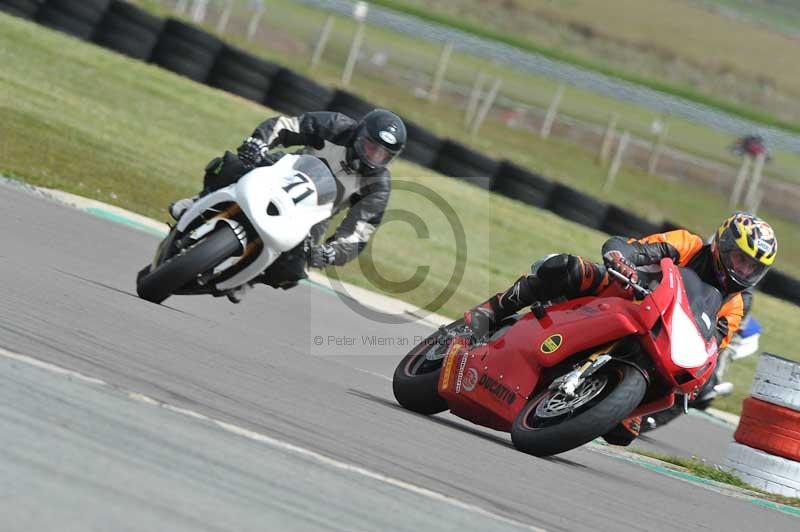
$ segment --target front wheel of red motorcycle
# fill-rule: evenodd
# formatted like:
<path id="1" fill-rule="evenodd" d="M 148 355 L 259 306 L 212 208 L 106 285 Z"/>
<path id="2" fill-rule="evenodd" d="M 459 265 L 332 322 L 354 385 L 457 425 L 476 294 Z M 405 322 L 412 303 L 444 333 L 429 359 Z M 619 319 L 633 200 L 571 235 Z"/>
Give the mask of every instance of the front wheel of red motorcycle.
<path id="1" fill-rule="evenodd" d="M 639 405 L 645 395 L 647 383 L 641 372 L 629 365 L 614 365 L 600 370 L 586 379 L 575 391 L 574 395 L 568 396 L 560 391 L 548 390 L 534 397 L 515 418 L 511 431 L 512 442 L 518 450 L 537 456 L 549 456 L 579 447 L 606 433 L 623 420 Z"/>
<path id="2" fill-rule="evenodd" d="M 411 350 L 401 361 L 396 368 L 393 378 L 393 391 L 396 399 L 400 405 L 407 409 L 421 414 L 432 415 L 447 410 L 448 406 L 438 393 L 438 383 L 443 361 L 448 345 L 446 335 L 440 330 L 431 335 Z M 458 329 L 463 328 L 463 318 L 447 326 L 446 330 Z"/>

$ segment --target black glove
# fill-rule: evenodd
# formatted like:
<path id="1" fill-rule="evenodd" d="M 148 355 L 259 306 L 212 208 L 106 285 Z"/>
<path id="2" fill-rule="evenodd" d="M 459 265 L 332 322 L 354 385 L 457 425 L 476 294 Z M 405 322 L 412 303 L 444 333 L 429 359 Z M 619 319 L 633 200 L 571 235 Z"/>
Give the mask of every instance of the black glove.
<path id="1" fill-rule="evenodd" d="M 604 263 L 608 269 L 612 269 L 620 273 L 630 280 L 631 283 L 638 283 L 638 274 L 635 266 L 626 259 L 621 252 L 617 250 L 606 252 L 603 257 Z"/>
<path id="2" fill-rule="evenodd" d="M 726 317 L 722 317 L 717 320 L 716 325 L 716 330 L 715 332 L 718 345 L 721 345 L 722 341 L 728 336 L 729 332 L 729 326 L 728 321 Z"/>
<path id="3" fill-rule="evenodd" d="M 248 137 L 237 149 L 237 153 L 240 160 L 249 168 L 253 168 L 270 164 L 269 157 L 269 146 L 263 141 L 254 137 Z"/>
<path id="4" fill-rule="evenodd" d="M 490 304 L 485 303 L 464 313 L 465 325 L 471 330 L 474 337 L 480 340 L 487 336 L 494 326 L 496 321 L 495 314 Z"/>
<path id="5" fill-rule="evenodd" d="M 328 244 L 322 244 L 324 245 L 308 248 L 306 256 L 307 263 L 310 267 L 321 268 L 334 264 L 336 256 L 336 251 L 334 247 Z"/>

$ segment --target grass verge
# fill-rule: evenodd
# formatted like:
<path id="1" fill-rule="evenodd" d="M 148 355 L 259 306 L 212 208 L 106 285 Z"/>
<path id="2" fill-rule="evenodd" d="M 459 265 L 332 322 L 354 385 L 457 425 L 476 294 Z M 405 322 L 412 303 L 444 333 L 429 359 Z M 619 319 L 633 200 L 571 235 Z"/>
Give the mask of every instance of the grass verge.
<path id="1" fill-rule="evenodd" d="M 132 60 L 19 19 L 0 15 L 0 60 L 6 67 L 0 71 L 0 173 L 42 186 L 53 187 L 114 204 L 157 219 L 167 220 L 166 206 L 173 199 L 193 194 L 199 189 L 203 167 L 208 160 L 236 144 L 272 111 L 259 105 L 192 82 L 158 68 Z M 456 291 L 449 299 L 428 309 L 453 316 L 509 285 L 538 257 L 558 250 L 596 258 L 605 235 L 567 221 L 547 211 L 539 210 L 401 161 L 393 169 L 395 184 L 386 221 L 372 239 L 368 254 L 338 271 L 344 280 L 424 307 L 449 286 Z M 765 325 L 764 348 L 799 360 L 800 331 L 796 328 L 797 307 L 761 294 L 756 298 L 756 314 Z M 464 277 L 454 280 L 451 274 L 460 265 L 454 235 L 459 226 L 464 230 L 466 251 Z M 732 367 L 742 369 L 738 392 L 746 395 L 753 370 L 747 360 Z M 416 215 L 426 223 L 421 233 L 402 220 L 403 213 Z M 448 213 L 429 200 L 438 196 L 453 210 Z M 416 282 L 420 266 L 429 268 L 422 284 Z M 142 264 L 130 264 L 131 280 Z"/>
<path id="2" fill-rule="evenodd" d="M 696 457 L 684 458 L 649 451 L 633 447 L 631 451 L 637 454 L 658 460 L 670 465 L 677 466 L 676 470 L 690 473 L 702 478 L 722 483 L 755 492 L 762 498 L 777 503 L 793 507 L 800 508 L 800 498 L 782 496 L 761 490 L 748 484 L 729 470 L 716 465 L 710 465 Z"/>
<path id="3" fill-rule="evenodd" d="M 800 134 L 800 125 L 783 120 L 753 108 L 723 100 L 684 86 L 678 86 L 618 69 L 601 62 L 591 61 L 560 49 L 538 45 L 534 42 L 511 33 L 503 32 L 462 19 L 419 7 L 400 0 L 373 0 L 375 4 L 412 15 L 421 19 L 447 26 L 492 40 L 500 42 L 528 51 L 627 81 L 665 93 L 700 103 L 743 118 Z"/>

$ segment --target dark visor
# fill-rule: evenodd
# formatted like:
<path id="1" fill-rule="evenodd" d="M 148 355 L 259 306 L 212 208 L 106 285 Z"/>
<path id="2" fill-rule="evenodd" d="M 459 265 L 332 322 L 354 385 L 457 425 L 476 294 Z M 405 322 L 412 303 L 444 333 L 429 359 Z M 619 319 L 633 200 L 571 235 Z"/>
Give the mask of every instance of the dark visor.
<path id="1" fill-rule="evenodd" d="M 356 141 L 355 148 L 357 153 L 362 160 L 372 167 L 383 167 L 389 164 L 395 157 L 396 153 L 377 143 L 367 137 L 362 137 Z"/>

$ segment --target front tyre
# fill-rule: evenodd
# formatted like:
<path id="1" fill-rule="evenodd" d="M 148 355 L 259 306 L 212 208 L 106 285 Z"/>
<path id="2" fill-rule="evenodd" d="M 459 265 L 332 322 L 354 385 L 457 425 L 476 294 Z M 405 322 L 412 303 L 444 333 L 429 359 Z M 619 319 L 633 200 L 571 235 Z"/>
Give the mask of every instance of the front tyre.
<path id="1" fill-rule="evenodd" d="M 227 224 L 221 224 L 218 228 L 194 245 L 186 250 L 169 258 L 154 269 L 145 268 L 139 274 L 137 281 L 137 294 L 143 299 L 156 303 L 161 303 L 176 291 L 193 281 L 199 275 L 212 269 L 234 255 L 241 252 L 241 243 L 231 227 Z"/>
<path id="2" fill-rule="evenodd" d="M 394 373 L 393 380 L 393 391 L 396 399 L 400 405 L 409 410 L 426 415 L 432 415 L 447 410 L 448 406 L 438 393 L 438 383 L 444 358 L 448 345 L 445 335 L 441 331 L 437 331 L 415 347 L 401 360 Z M 463 327 L 463 318 L 449 325 L 447 329 Z"/>
<path id="3" fill-rule="evenodd" d="M 579 447 L 608 432 L 627 417 L 641 403 L 646 391 L 646 380 L 639 370 L 627 365 L 615 365 L 603 368 L 586 379 L 577 389 L 574 397 L 568 397 L 558 391 L 548 390 L 531 400 L 515 418 L 511 431 L 512 442 L 518 450 L 537 456 L 549 456 Z"/>

